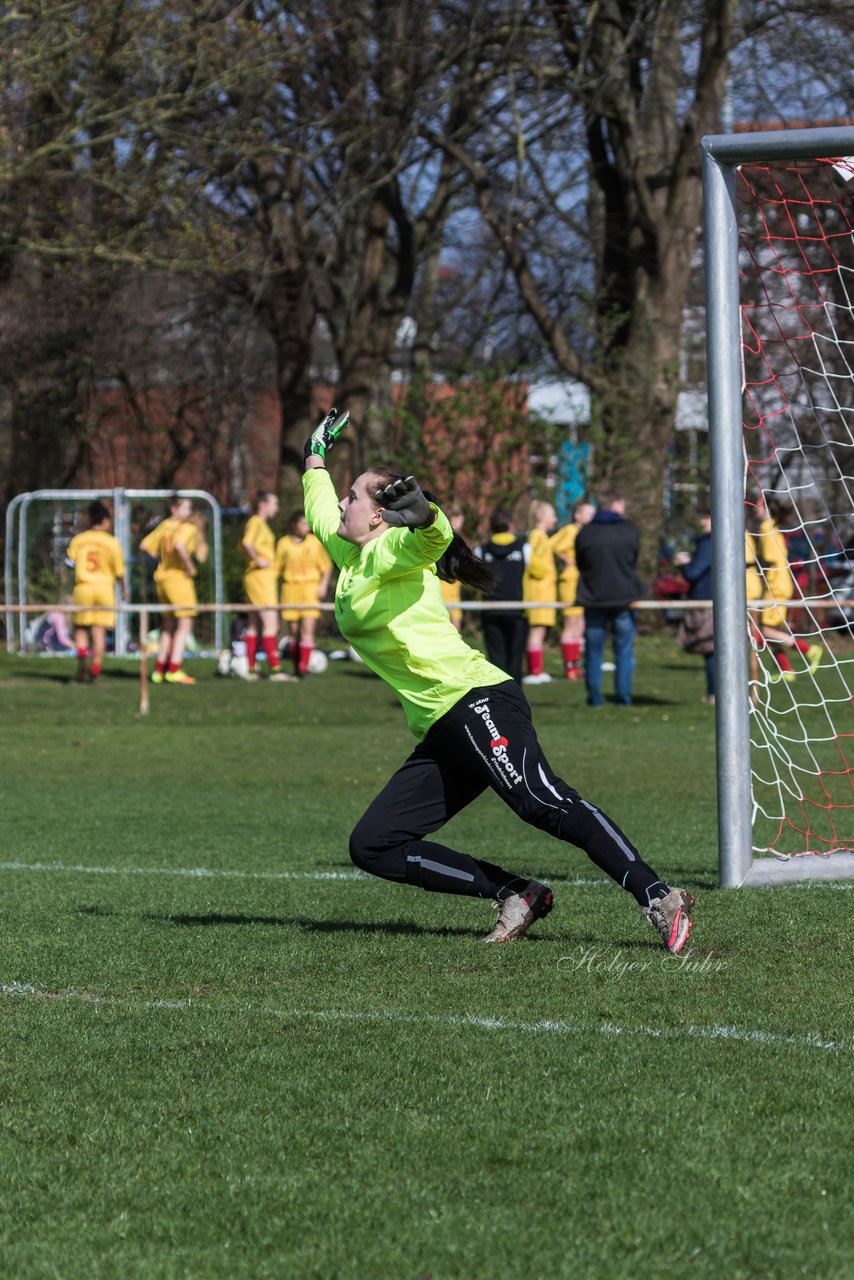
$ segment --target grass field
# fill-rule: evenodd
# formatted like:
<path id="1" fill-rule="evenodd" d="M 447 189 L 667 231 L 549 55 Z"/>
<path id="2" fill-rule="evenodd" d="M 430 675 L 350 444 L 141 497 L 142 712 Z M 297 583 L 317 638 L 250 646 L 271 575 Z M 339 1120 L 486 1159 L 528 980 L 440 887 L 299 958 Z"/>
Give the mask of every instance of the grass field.
<path id="1" fill-rule="evenodd" d="M 854 1069 L 852 893 L 831 885 L 722 893 L 716 886 L 713 713 L 701 703 L 702 665 L 652 637 L 640 643 L 636 706 L 587 712 L 581 687 L 561 681 L 529 690 L 542 740 L 555 768 L 622 823 L 657 870 L 698 895 L 693 946 L 683 961 L 667 956 L 633 902 L 576 852 L 521 824 L 488 795 L 445 829 L 449 841 L 554 882 L 557 909 L 517 946 L 482 947 L 493 914 L 485 903 L 430 895 L 356 875 L 347 858 L 348 830 L 411 745 L 395 698 L 365 671 L 344 662 L 299 687 L 223 681 L 199 660 L 197 688 L 153 688 L 149 716 L 138 716 L 135 666 L 115 663 L 93 689 L 70 683 L 72 664 L 0 657 L 2 736 L 2 1094 L 0 1275 L 10 1279 L 288 1280 L 301 1277 L 467 1280 L 499 1276 L 616 1280 L 652 1277 L 852 1277 Z"/>

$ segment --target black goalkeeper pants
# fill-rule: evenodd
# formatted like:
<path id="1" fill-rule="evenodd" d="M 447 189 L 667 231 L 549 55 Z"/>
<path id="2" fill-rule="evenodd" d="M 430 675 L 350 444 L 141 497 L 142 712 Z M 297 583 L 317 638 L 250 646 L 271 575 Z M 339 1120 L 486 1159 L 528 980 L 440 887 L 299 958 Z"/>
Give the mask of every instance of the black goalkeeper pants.
<path id="1" fill-rule="evenodd" d="M 385 879 L 416 884 L 427 890 L 501 899 L 528 883 L 528 879 L 488 861 L 425 839 L 490 787 L 524 821 L 583 850 L 601 870 L 629 891 L 644 908 L 667 888 L 641 859 L 636 848 L 615 823 L 553 772 L 538 743 L 528 702 L 515 682 L 472 690 L 433 726 L 427 735 L 385 786 L 355 827 L 350 840 L 350 857 L 359 868 Z M 491 848 L 488 828 L 482 838 L 491 859 L 498 851 Z"/>

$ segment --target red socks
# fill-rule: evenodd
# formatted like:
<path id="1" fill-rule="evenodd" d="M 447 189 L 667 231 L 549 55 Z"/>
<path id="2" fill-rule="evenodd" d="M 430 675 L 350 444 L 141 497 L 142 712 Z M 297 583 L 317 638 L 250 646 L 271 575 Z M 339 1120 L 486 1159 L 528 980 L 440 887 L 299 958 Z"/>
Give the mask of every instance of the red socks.
<path id="1" fill-rule="evenodd" d="M 543 671 L 543 649 L 528 649 L 527 651 L 527 659 L 529 674 L 535 676 L 541 675 Z"/>
<path id="2" fill-rule="evenodd" d="M 581 652 L 581 641 L 578 639 L 561 642 L 561 650 L 566 674 L 568 675 L 570 671 L 579 668 Z"/>
<path id="3" fill-rule="evenodd" d="M 271 673 L 279 670 L 280 664 L 275 636 L 269 635 L 260 637 L 260 642 L 267 664 L 268 669 Z M 254 635 L 247 635 L 245 639 L 248 667 L 250 671 L 255 671 L 256 661 L 259 645 L 259 638 Z"/>
<path id="4" fill-rule="evenodd" d="M 308 670 L 309 662 L 314 647 L 312 643 L 299 642 L 299 652 L 297 670 L 297 675 L 304 675 Z"/>
<path id="5" fill-rule="evenodd" d="M 272 672 L 279 670 L 279 660 L 276 642 L 276 637 L 271 635 L 262 636 L 262 644 L 269 671 Z"/>

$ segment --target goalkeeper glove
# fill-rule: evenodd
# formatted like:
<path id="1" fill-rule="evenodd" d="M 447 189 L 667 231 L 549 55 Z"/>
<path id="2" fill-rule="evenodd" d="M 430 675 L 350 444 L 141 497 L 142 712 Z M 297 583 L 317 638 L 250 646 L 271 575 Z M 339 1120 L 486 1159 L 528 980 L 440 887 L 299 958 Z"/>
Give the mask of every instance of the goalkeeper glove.
<path id="1" fill-rule="evenodd" d="M 433 523 L 435 514 L 414 477 L 410 476 L 405 479 L 395 481 L 378 491 L 375 498 L 384 507 L 383 518 L 386 523 L 393 526 L 412 528 L 423 528 Z"/>
<path id="2" fill-rule="evenodd" d="M 315 456 L 325 460 L 327 452 L 331 449 L 348 424 L 349 418 L 349 409 L 339 414 L 337 409 L 333 408 L 314 430 L 305 445 L 304 455 L 306 459 Z"/>

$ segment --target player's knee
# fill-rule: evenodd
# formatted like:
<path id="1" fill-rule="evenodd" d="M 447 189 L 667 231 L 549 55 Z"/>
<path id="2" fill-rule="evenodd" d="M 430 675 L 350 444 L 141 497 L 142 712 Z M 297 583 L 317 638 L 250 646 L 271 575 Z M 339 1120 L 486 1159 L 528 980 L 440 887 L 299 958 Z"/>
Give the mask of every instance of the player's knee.
<path id="1" fill-rule="evenodd" d="M 382 860 L 384 851 L 378 832 L 367 823 L 361 821 L 354 829 L 350 836 L 349 847 L 350 857 L 355 866 L 363 870 L 376 874 L 378 866 Z"/>

